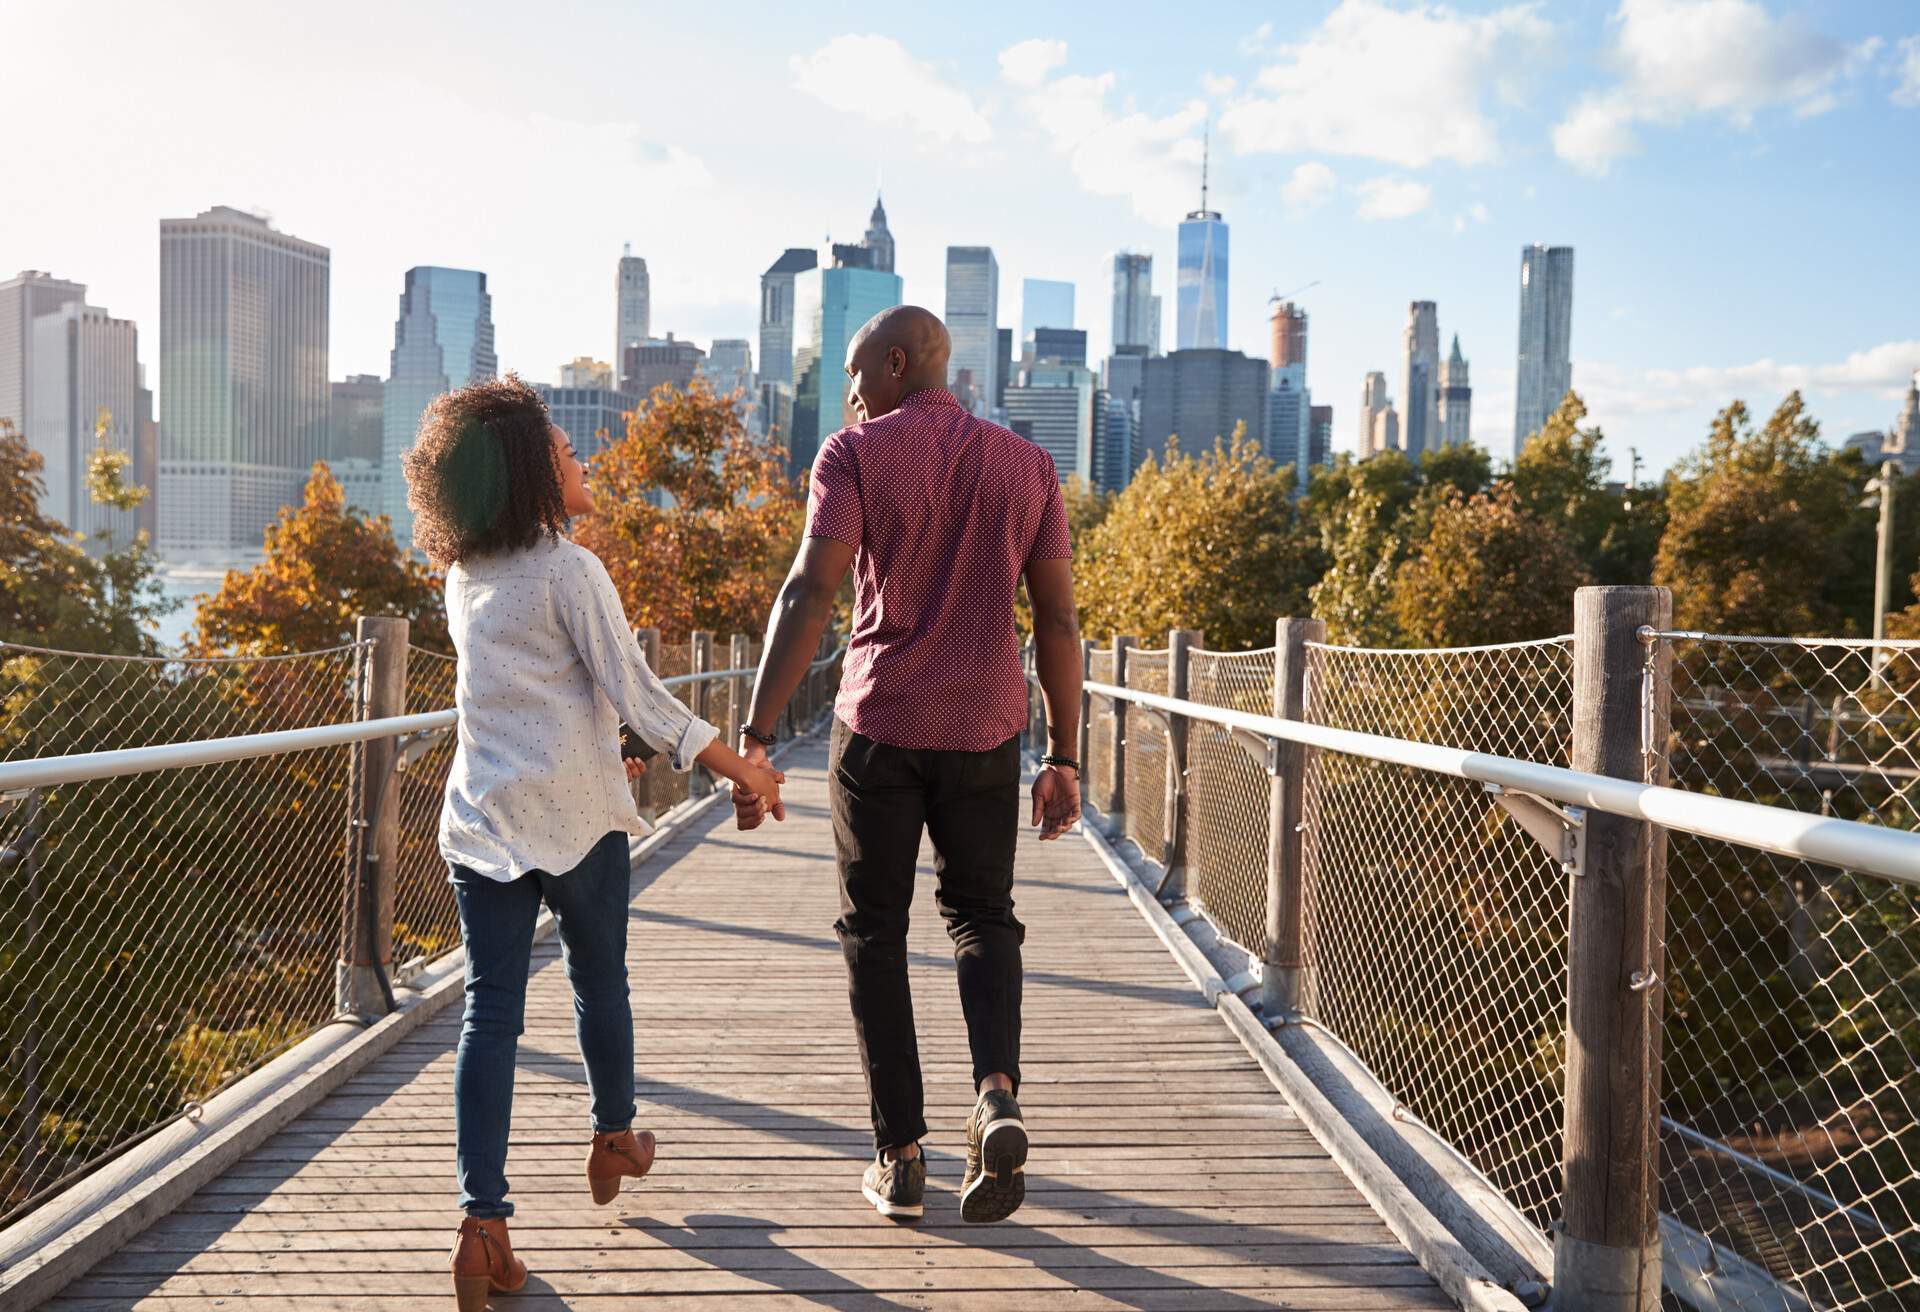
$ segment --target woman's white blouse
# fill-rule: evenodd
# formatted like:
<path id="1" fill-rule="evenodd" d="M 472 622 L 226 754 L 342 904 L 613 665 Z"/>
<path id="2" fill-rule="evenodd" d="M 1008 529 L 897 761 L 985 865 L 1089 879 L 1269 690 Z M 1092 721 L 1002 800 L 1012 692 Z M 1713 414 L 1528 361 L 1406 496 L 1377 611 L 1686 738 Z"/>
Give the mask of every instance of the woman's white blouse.
<path id="1" fill-rule="evenodd" d="M 591 552 L 564 539 L 553 539 L 528 550 L 499 553 L 453 565 L 445 580 L 449 625 L 457 656 L 458 741 L 441 816 L 439 843 L 444 859 L 504 883 L 536 868 L 557 875 L 571 870 L 610 829 L 645 834 L 651 829 L 636 809 L 618 752 L 618 726 L 622 720 L 682 772 L 718 733 L 672 695 L 648 667 L 606 568 Z"/>

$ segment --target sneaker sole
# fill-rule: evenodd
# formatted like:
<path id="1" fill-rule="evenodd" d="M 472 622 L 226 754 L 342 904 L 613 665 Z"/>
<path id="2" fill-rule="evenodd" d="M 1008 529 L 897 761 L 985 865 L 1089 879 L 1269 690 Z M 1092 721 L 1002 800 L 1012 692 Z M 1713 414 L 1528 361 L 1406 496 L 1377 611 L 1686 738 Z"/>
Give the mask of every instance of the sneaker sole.
<path id="1" fill-rule="evenodd" d="M 982 1171 L 962 1193 L 962 1219 L 970 1223 L 989 1223 L 1004 1220 L 1022 1205 L 1025 1193 L 1024 1169 L 1028 1154 L 1028 1138 L 1022 1121 L 1006 1119 L 989 1123 L 983 1131 L 980 1151 Z"/>
<path id="2" fill-rule="evenodd" d="M 867 1201 L 882 1215 L 891 1218 L 919 1219 L 924 1215 L 924 1204 L 897 1204 L 889 1201 L 872 1189 L 863 1185 L 862 1192 Z"/>

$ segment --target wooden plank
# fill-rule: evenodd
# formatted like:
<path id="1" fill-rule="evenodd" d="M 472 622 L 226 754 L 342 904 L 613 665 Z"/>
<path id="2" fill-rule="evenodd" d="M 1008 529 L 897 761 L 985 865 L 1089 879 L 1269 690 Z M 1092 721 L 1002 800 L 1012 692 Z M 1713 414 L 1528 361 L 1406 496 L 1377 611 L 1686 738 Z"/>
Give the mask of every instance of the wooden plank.
<path id="1" fill-rule="evenodd" d="M 733 834 L 718 814 L 678 838 L 633 904 L 632 947 L 640 1119 L 663 1137 L 657 1170 L 606 1210 L 590 1207 L 581 1178 L 587 1099 L 563 968 L 551 946 L 537 952 L 517 1075 L 510 1171 L 516 1246 L 536 1274 L 514 1309 L 622 1305 L 644 1295 L 648 1308 L 1001 1307 L 1071 1293 L 1075 1308 L 1295 1308 L 1335 1312 L 1444 1307 L 1447 1303 L 1201 999 L 1087 847 L 1022 840 L 1015 896 L 1028 932 L 1022 1099 L 1034 1138 L 1028 1204 L 1004 1226 L 960 1224 L 957 1194 L 972 1089 L 950 946 L 932 909 L 929 865 L 909 946 L 930 1124 L 928 1218 L 912 1228 L 878 1219 L 857 1191 L 872 1146 L 838 947 L 829 927 L 837 909 L 819 751 L 797 753 L 787 787 L 793 818 L 752 836 Z M 163 1307 L 414 1309 L 446 1305 L 445 1253 L 454 1223 L 452 1056 L 458 1022 L 444 1017 L 424 1027 L 48 1305 L 68 1312 Z"/>

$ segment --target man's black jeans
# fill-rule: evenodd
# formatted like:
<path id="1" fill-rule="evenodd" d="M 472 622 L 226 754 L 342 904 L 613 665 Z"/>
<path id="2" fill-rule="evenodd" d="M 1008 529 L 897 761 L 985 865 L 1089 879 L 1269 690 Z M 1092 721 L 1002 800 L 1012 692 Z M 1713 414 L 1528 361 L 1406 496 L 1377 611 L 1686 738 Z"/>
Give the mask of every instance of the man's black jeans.
<path id="1" fill-rule="evenodd" d="M 1017 1083 L 1024 928 L 1014 916 L 1011 892 L 1019 816 L 1020 765 L 1017 738 L 984 752 L 905 749 L 873 741 L 836 718 L 831 739 L 829 786 L 840 876 L 841 914 L 836 926 L 847 964 L 851 1005 L 869 1092 L 877 1148 L 902 1147 L 924 1137 L 923 1090 L 908 977 L 907 936 L 909 912 L 923 827 L 936 852 L 936 903 L 955 946 L 959 990 L 969 1035 L 975 1086 L 990 1074 L 1005 1073 Z"/>

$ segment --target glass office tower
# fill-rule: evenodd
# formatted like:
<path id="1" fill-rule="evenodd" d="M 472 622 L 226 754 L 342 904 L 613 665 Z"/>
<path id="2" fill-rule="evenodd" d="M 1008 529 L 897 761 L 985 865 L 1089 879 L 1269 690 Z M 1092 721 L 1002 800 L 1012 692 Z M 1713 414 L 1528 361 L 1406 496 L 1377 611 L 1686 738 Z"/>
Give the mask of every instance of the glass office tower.
<path id="1" fill-rule="evenodd" d="M 383 393 L 382 456 L 381 475 L 386 513 L 391 517 L 395 539 L 404 549 L 412 547 L 412 522 L 401 464 L 405 452 L 413 445 L 420 417 L 432 399 L 444 393 L 494 376 L 497 370 L 490 297 L 484 272 L 421 265 L 407 271 L 390 360 L 390 374 Z"/>
<path id="2" fill-rule="evenodd" d="M 1178 229 L 1177 326 L 1176 349 L 1226 349 L 1228 334 L 1228 226 L 1217 211 L 1202 209 L 1189 213 Z"/>
<path id="3" fill-rule="evenodd" d="M 854 333 L 879 311 L 903 303 L 903 282 L 898 275 L 865 268 L 835 267 L 800 271 L 794 277 L 794 336 L 793 369 L 795 388 L 789 460 L 794 475 L 810 467 L 824 439 L 853 420 L 847 395 L 848 383 L 844 367 L 847 346 Z"/>

